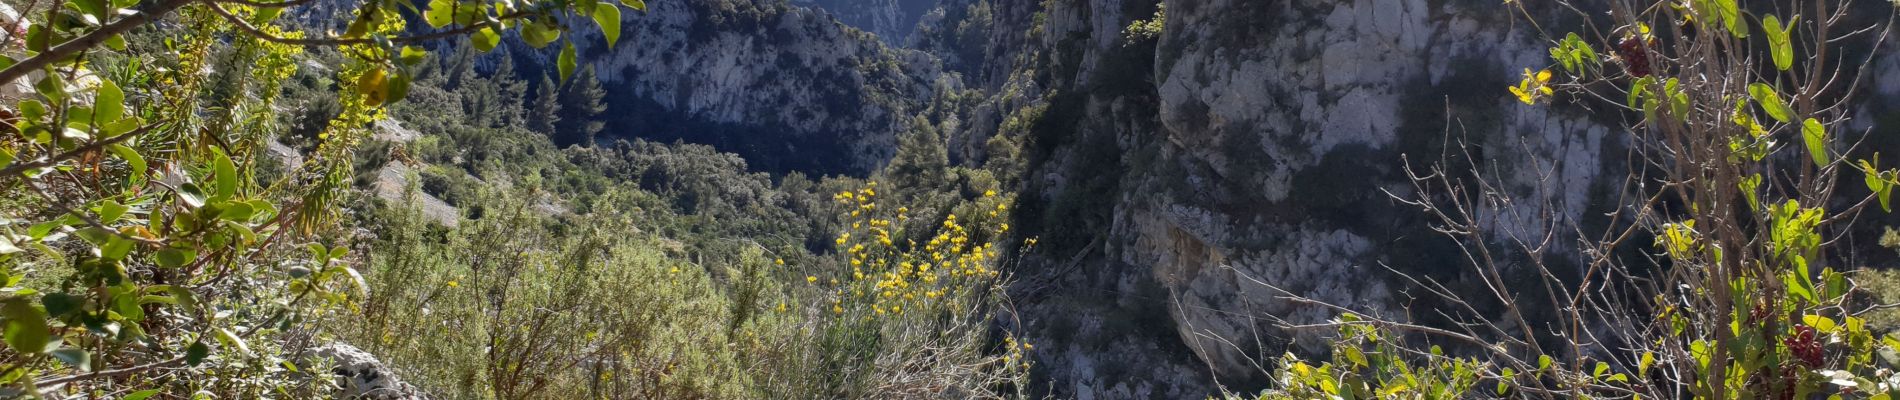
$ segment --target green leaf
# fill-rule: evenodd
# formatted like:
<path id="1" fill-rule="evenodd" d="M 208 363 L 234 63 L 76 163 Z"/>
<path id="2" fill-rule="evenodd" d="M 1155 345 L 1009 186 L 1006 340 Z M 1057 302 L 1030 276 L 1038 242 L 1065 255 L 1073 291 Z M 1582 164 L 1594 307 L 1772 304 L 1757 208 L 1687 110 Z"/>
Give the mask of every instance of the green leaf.
<path id="1" fill-rule="evenodd" d="M 634 9 L 643 12 L 647 10 L 645 2 L 642 0 L 621 0 L 621 3 L 626 6 Z"/>
<path id="2" fill-rule="evenodd" d="M 1803 123 L 1802 133 L 1807 149 L 1817 167 L 1824 167 L 1829 161 L 1829 156 L 1826 147 L 1826 136 L 1825 129 L 1819 121 L 1813 118 L 1808 118 Z"/>
<path id="3" fill-rule="evenodd" d="M 558 58 L 557 64 L 561 81 L 566 82 L 573 72 L 577 65 L 576 60 L 575 49 L 572 42 L 568 42 L 560 54 Z"/>
<path id="4" fill-rule="evenodd" d="M 428 4 L 428 10 L 423 13 L 424 20 L 431 28 L 441 28 L 450 24 L 453 20 L 454 11 L 458 3 L 453 0 L 431 0 Z"/>
<path id="5" fill-rule="evenodd" d="M 318 265 L 327 265 L 329 261 L 329 250 L 324 244 L 312 242 L 305 246 L 310 253 L 313 261 Z"/>
<path id="6" fill-rule="evenodd" d="M 1665 88 L 1664 92 L 1668 97 L 1673 115 L 1680 119 L 1687 119 L 1689 110 L 1689 101 L 1686 92 L 1682 89 L 1678 78 L 1670 78 L 1664 83 Z"/>
<path id="7" fill-rule="evenodd" d="M 112 153 L 125 161 L 132 170 L 132 183 L 136 184 L 143 181 L 147 170 L 147 164 L 144 158 L 137 152 L 131 148 L 123 145 L 114 144 L 106 147 Z"/>
<path id="8" fill-rule="evenodd" d="M 28 236 L 34 239 L 43 239 L 54 230 L 68 225 L 65 218 L 48 221 L 33 225 L 28 230 Z"/>
<path id="9" fill-rule="evenodd" d="M 1762 18 L 1761 23 L 1767 36 L 1771 51 L 1771 55 L 1776 66 L 1779 70 L 1786 71 L 1792 67 L 1793 52 L 1790 31 L 1799 16 L 1794 17 L 1784 26 L 1775 15 L 1769 15 Z"/>
<path id="10" fill-rule="evenodd" d="M 88 227 L 74 231 L 75 235 L 92 244 L 101 246 L 107 244 L 114 235 L 111 231 L 95 227 Z"/>
<path id="11" fill-rule="evenodd" d="M 1723 23 L 1734 38 L 1746 38 L 1748 35 L 1748 30 L 1745 22 L 1742 18 L 1736 0 L 1712 0 Z"/>
<path id="12" fill-rule="evenodd" d="M 250 350 L 247 343 L 230 330 L 225 328 L 218 328 L 215 332 L 217 338 L 224 346 L 234 348 L 241 354 L 249 354 Z"/>
<path id="13" fill-rule="evenodd" d="M 180 305 L 180 300 L 171 296 L 161 295 L 146 295 L 138 297 L 138 303 L 142 305 L 147 304 L 155 304 Z"/>
<path id="14" fill-rule="evenodd" d="M 225 204 L 225 208 L 221 211 L 217 217 L 219 219 L 234 221 L 249 221 L 255 214 L 255 210 L 249 203 L 243 202 L 231 202 Z"/>
<path id="15" fill-rule="evenodd" d="M 1752 210 L 1760 212 L 1760 204 L 1758 194 L 1759 187 L 1762 180 L 1762 175 L 1758 174 L 1752 174 L 1744 178 L 1738 185 L 1747 199 Z"/>
<path id="16" fill-rule="evenodd" d="M 1796 267 L 1795 270 L 1787 272 L 1783 277 L 1784 285 L 1788 287 L 1789 292 L 1799 296 L 1810 303 L 1814 303 L 1816 299 L 1812 284 L 1812 280 L 1808 277 L 1809 269 L 1805 257 L 1797 255 L 1792 257 L 1794 263 Z"/>
<path id="17" fill-rule="evenodd" d="M 260 26 L 265 25 L 280 15 L 284 7 L 257 7 L 252 15 L 247 21 L 255 26 Z M 136 3 L 137 0 L 114 0 L 117 1 L 128 1 Z"/>
<path id="18" fill-rule="evenodd" d="M 36 120 L 43 119 L 48 113 L 46 106 L 40 101 L 32 99 L 27 99 L 19 101 L 18 105 L 22 118 L 26 120 Z"/>
<path id="19" fill-rule="evenodd" d="M 187 288 L 169 285 L 165 285 L 164 290 L 174 298 L 178 300 L 178 304 L 184 307 L 196 309 L 198 303 L 194 293 Z"/>
<path id="20" fill-rule="evenodd" d="M 28 29 L 26 40 L 26 45 L 27 49 L 35 52 L 45 52 L 51 45 L 52 38 L 46 27 L 46 24 L 33 24 Z"/>
<path id="21" fill-rule="evenodd" d="M 119 399 L 121 400 L 144 400 L 160 393 L 160 389 L 147 389 L 129 394 Z"/>
<path id="22" fill-rule="evenodd" d="M 228 155 L 218 148 L 213 147 L 213 164 L 216 184 L 213 195 L 207 201 L 215 203 L 229 199 L 238 194 L 239 190 L 239 177 L 236 165 Z"/>
<path id="23" fill-rule="evenodd" d="M 368 70 L 356 79 L 359 92 L 365 95 L 365 104 L 374 107 L 384 104 L 388 98 L 388 75 L 386 71 L 380 68 Z"/>
<path id="24" fill-rule="evenodd" d="M 1864 175 L 1864 182 L 1870 191 L 1876 195 L 1884 211 L 1891 212 L 1890 201 L 1890 197 L 1892 185 L 1874 166 L 1878 159 L 1878 152 L 1874 157 L 1873 164 L 1866 160 L 1860 160 L 1859 163 Z"/>
<path id="25" fill-rule="evenodd" d="M 1638 372 L 1639 376 L 1647 376 L 1647 372 L 1651 366 L 1655 364 L 1656 360 L 1653 352 L 1649 351 L 1645 351 L 1641 357 L 1638 368 Z"/>
<path id="26" fill-rule="evenodd" d="M 101 223 L 109 224 L 118 221 L 131 208 L 112 200 L 108 199 L 102 201 L 96 209 Z"/>
<path id="27" fill-rule="evenodd" d="M 92 116 L 95 125 L 118 121 L 123 117 L 124 103 L 124 93 L 114 81 L 102 79 L 98 89 Z"/>
<path id="28" fill-rule="evenodd" d="M 1769 116 L 1783 123 L 1791 123 L 1793 112 L 1779 95 L 1774 88 L 1764 83 L 1751 83 L 1748 88 L 1750 94 Z"/>
<path id="29" fill-rule="evenodd" d="M 179 200 L 185 204 L 189 209 L 196 209 L 204 206 L 205 200 L 204 194 L 201 189 L 194 183 L 188 182 L 179 186 L 177 190 L 173 192 L 179 196 Z"/>
<path id="30" fill-rule="evenodd" d="M 70 366 L 81 371 L 88 372 L 92 371 L 89 353 L 81 349 L 68 347 L 50 351 L 50 355 Z"/>
<path id="31" fill-rule="evenodd" d="M 594 20 L 601 29 L 608 45 L 610 49 L 614 47 L 620 35 L 621 15 L 618 6 L 604 1 L 597 4 L 592 16 Z"/>
<path id="32" fill-rule="evenodd" d="M 8 346 L 18 353 L 27 354 L 35 354 L 47 351 L 48 344 L 54 343 L 42 312 L 28 303 L 26 299 L 17 297 L 0 304 L 0 316 L 5 316 L 4 340 Z"/>
<path id="33" fill-rule="evenodd" d="M 198 341 L 191 344 L 186 350 L 186 359 L 187 365 L 196 366 L 202 363 L 210 354 L 210 348 L 201 341 Z"/>
<path id="34" fill-rule="evenodd" d="M 386 83 L 384 91 L 384 102 L 391 103 L 402 100 L 410 89 L 411 85 L 411 81 L 409 73 L 405 70 L 398 70 L 397 73 L 390 76 Z"/>
<path id="35" fill-rule="evenodd" d="M 42 297 L 41 302 L 49 316 L 53 318 L 61 317 L 73 311 L 81 309 L 84 299 L 73 295 L 61 292 L 49 293 Z"/>
<path id="36" fill-rule="evenodd" d="M 94 23 L 107 17 L 107 12 L 108 2 L 105 0 L 72 0 L 66 4 L 69 4 L 85 15 L 93 17 Z"/>
<path id="37" fill-rule="evenodd" d="M 1539 370 L 1548 370 L 1553 362 L 1552 358 L 1548 355 L 1540 355 L 1538 360 L 1538 364 Z"/>
<path id="38" fill-rule="evenodd" d="M 100 125 L 99 128 L 104 137 L 110 138 L 125 134 L 135 130 L 141 126 L 143 122 L 140 118 L 134 117 L 120 119 Z"/>
<path id="39" fill-rule="evenodd" d="M 498 44 L 501 36 L 490 27 L 485 27 L 470 34 L 470 42 L 476 49 L 484 53 L 493 50 Z"/>
<path id="40" fill-rule="evenodd" d="M 367 34 L 378 18 L 381 10 L 378 2 L 369 2 L 368 5 L 358 9 L 357 17 L 347 26 L 342 38 L 349 39 L 360 38 Z"/>
<path id="41" fill-rule="evenodd" d="M 61 104 L 67 96 L 67 86 L 60 74 L 48 74 L 36 82 L 35 87 L 36 92 L 52 102 L 54 104 Z"/>
<path id="42" fill-rule="evenodd" d="M 101 257 L 108 260 L 121 260 L 125 258 L 133 248 L 134 242 L 119 235 L 114 234 L 108 237 L 105 245 L 101 250 Z"/>
<path id="43" fill-rule="evenodd" d="M 543 21 L 531 21 L 523 24 L 520 30 L 520 35 L 525 42 L 534 48 L 543 48 L 555 41 L 560 37 L 560 32 L 557 27 Z"/>
<path id="44" fill-rule="evenodd" d="M 181 267 L 195 261 L 197 255 L 196 250 L 175 248 L 167 248 L 154 253 L 153 260 L 158 266 L 169 268 L 174 268 Z"/>
<path id="45" fill-rule="evenodd" d="M 1825 334 L 1835 332 L 1839 327 L 1837 323 L 1831 318 L 1824 316 L 1812 314 L 1807 314 L 1802 317 L 1802 323 L 1814 328 L 1821 333 Z"/>
<path id="46" fill-rule="evenodd" d="M 427 55 L 427 50 L 414 46 L 405 46 L 400 50 L 399 62 L 405 65 L 414 65 L 419 63 L 425 59 Z"/>

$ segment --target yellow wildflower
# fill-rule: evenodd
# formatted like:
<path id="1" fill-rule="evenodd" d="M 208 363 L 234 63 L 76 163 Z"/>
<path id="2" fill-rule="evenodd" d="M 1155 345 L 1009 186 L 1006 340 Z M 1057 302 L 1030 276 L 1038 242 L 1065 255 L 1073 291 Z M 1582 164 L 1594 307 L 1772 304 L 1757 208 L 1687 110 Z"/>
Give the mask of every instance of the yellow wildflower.
<path id="1" fill-rule="evenodd" d="M 1547 85 L 1553 74 L 1548 70 L 1541 70 L 1533 73 L 1529 68 L 1523 70 L 1523 80 L 1516 86 L 1506 87 L 1520 101 L 1526 104 L 1535 105 L 1541 99 L 1555 92 Z"/>

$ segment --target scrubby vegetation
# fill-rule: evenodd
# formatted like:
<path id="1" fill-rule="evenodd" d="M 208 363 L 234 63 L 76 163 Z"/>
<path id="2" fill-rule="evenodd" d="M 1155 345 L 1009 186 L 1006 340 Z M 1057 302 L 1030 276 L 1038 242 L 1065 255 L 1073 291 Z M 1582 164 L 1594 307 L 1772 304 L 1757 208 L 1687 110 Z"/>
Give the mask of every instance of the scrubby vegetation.
<path id="1" fill-rule="evenodd" d="M 274 18 L 302 2 L 254 4 L 181 0 L 155 3 L 68 1 L 65 9 L 25 3 L 28 15 L 83 16 L 104 25 L 34 19 L 26 56 L 12 57 L 0 80 L 36 82 L 26 97 L 13 99 L 0 146 L 5 201 L 0 202 L 0 258 L 6 350 L 0 353 L 0 385 L 6 396 L 162 398 L 326 397 L 333 389 L 327 362 L 307 350 L 324 343 L 350 343 L 380 356 L 420 391 L 444 398 L 883 398 L 909 396 L 1011 397 L 1023 390 L 1028 345 L 990 323 L 1006 302 L 1007 260 L 1022 242 L 1006 234 L 1012 197 L 989 171 L 949 166 L 941 139 L 915 141 L 904 167 L 864 178 L 753 174 L 740 158 L 697 145 L 595 140 L 602 95 L 589 70 L 576 70 L 570 46 L 534 85 L 525 84 L 508 58 L 483 56 L 502 34 L 519 35 L 531 45 L 555 45 L 568 26 L 551 23 L 555 15 L 593 15 L 612 42 L 621 10 L 642 10 L 642 2 L 516 4 L 435 1 L 413 14 L 394 3 L 368 2 L 345 31 L 328 38 L 298 29 L 323 23 Z M 447 52 L 432 54 L 413 44 L 453 37 Z M 405 26 L 414 17 L 434 29 Z M 559 149 L 555 140 L 583 143 Z"/>
<path id="2" fill-rule="evenodd" d="M 1161 186 L 1198 184 L 1153 146 L 1125 154 L 1126 130 L 1158 129 L 1152 88 L 1065 82 L 1086 67 L 1106 81 L 1156 83 L 1157 48 L 1192 9 L 1138 1 L 1095 68 L 1085 35 L 1044 38 L 1051 15 L 1027 4 L 956 1 L 915 37 L 920 46 L 945 51 L 947 75 L 930 84 L 909 81 L 912 65 L 880 47 L 849 66 L 871 86 L 930 85 L 930 101 L 855 94 L 826 97 L 828 110 L 906 110 L 887 164 L 868 171 L 829 163 L 847 147 L 818 137 L 811 153 L 749 159 L 730 152 L 774 152 L 730 131 L 705 134 L 730 148 L 638 137 L 702 137 L 690 132 L 616 132 L 635 120 L 576 56 L 574 29 L 598 29 L 606 47 L 620 46 L 621 13 L 644 12 L 643 0 L 364 2 L 336 13 L 302 7 L 334 4 L 237 0 L 15 1 L 26 27 L 0 31 L 0 193 L 0 398 L 323 398 L 352 390 L 336 358 L 313 350 L 343 343 L 375 355 L 412 387 L 380 389 L 458 399 L 625 398 L 1020 398 L 1034 395 L 1035 347 L 1015 313 L 1010 290 L 1023 257 L 1110 257 L 1101 232 L 1128 228 L 1118 195 L 1133 171 L 1164 177 Z M 1881 41 L 1841 38 L 1887 31 L 1893 7 L 1805 1 L 1619 0 L 1601 4 L 1505 4 L 1548 42 L 1550 61 L 1526 69 L 1496 95 L 1518 111 L 1618 125 L 1631 149 L 1606 222 L 1585 226 L 1542 209 L 1526 219 L 1512 214 L 1568 182 L 1505 183 L 1484 155 L 1443 142 L 1444 158 L 1395 160 L 1412 186 L 1390 188 L 1395 205 L 1422 212 L 1447 239 L 1433 254 L 1468 264 L 1456 289 L 1430 276 L 1400 276 L 1407 295 L 1434 297 L 1435 309 L 1384 313 L 1307 299 L 1267 282 L 1252 282 L 1337 319 L 1276 329 L 1328 332 L 1325 352 L 1256 360 L 1272 387 L 1233 398 L 1887 398 L 1900 387 L 1900 341 L 1893 273 L 1855 270 L 1841 237 L 1865 229 L 1859 216 L 1888 211 L 1900 173 L 1857 146 L 1848 129 L 1862 65 Z M 1116 287 L 1155 304 L 1051 304 L 1139 309 L 1140 319 L 1042 321 L 1059 341 L 1091 322 L 1101 331 L 1177 338 L 1164 287 L 1133 279 Z M 710 43 L 725 31 L 774 32 L 786 17 L 789 2 L 692 1 L 704 17 L 682 26 L 693 43 Z M 1219 146 L 1239 180 L 1276 162 L 1252 136 L 1233 135 Z M 1359 170 L 1322 163 L 1292 184 L 1322 190 L 1350 184 Z M 956 82 L 958 73 L 1003 82 L 996 98 Z M 1139 374 L 1140 364 L 1097 368 L 1104 380 Z M 1016 34 L 1049 49 L 999 49 Z M 1348 214 L 1369 201 L 1301 208 Z M 508 53 L 551 48 L 543 66 Z M 809 176 L 800 167 L 851 172 L 857 176 Z M 1013 19 L 1030 19 L 1025 32 L 996 32 Z M 980 114 L 994 131 L 959 129 Z M 1091 121 L 1107 106 L 1126 121 Z M 996 70 L 993 58 L 1024 66 Z"/>

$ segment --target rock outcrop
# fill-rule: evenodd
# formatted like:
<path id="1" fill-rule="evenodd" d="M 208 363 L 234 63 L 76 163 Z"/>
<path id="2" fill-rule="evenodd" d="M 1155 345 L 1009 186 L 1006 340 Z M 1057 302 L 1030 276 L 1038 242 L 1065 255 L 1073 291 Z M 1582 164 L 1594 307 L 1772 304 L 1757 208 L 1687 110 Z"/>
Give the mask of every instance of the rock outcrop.
<path id="1" fill-rule="evenodd" d="M 771 0 L 649 1 L 647 12 L 624 12 L 621 41 L 611 50 L 590 23 L 573 29 L 582 68 L 594 68 L 608 94 L 603 139 L 638 137 L 661 142 L 677 140 L 714 145 L 719 150 L 744 155 L 754 167 L 777 172 L 863 173 L 883 164 L 894 152 L 897 136 L 933 96 L 942 76 L 935 58 L 923 53 L 886 45 L 877 36 L 846 26 L 827 13 Z M 509 47 L 524 70 L 551 71 L 556 49 L 532 49 L 513 37 Z"/>
<path id="2" fill-rule="evenodd" d="M 326 365 L 334 365 L 330 372 L 335 376 L 337 388 L 334 398 L 342 400 L 427 400 L 429 397 L 403 381 L 390 369 L 372 355 L 351 345 L 339 342 L 325 345 L 306 351 L 306 359 L 319 360 Z"/>
<path id="3" fill-rule="evenodd" d="M 1031 4 L 946 0 L 944 18 L 927 20 L 920 48 L 942 56 L 992 98 L 968 117 L 954 142 L 980 143 L 995 136 L 1031 136 L 1024 226 L 1043 236 L 1050 259 L 1025 262 L 1024 322 L 1055 349 L 1038 353 L 1058 395 L 1121 397 L 1199 397 L 1219 385 L 1242 390 L 1263 383 L 1262 365 L 1287 350 L 1313 355 L 1323 351 L 1322 330 L 1283 331 L 1280 325 L 1324 322 L 1337 313 L 1284 298 L 1290 294 L 1392 316 L 1432 306 L 1403 295 L 1404 282 L 1386 268 L 1468 285 L 1455 244 L 1430 230 L 1426 215 L 1394 201 L 1387 193 L 1409 194 L 1403 167 L 1449 163 L 1451 168 L 1482 168 L 1519 202 L 1482 217 L 1497 240 L 1565 225 L 1587 225 L 1614 204 L 1604 195 L 1623 173 L 1620 158 L 1629 139 L 1608 118 L 1571 108 L 1523 106 L 1504 91 L 1524 68 L 1550 64 L 1544 45 L 1511 25 L 1512 16 L 1492 5 L 1430 0 L 1168 0 L 1162 32 L 1152 37 L 1132 35 L 1123 28 L 1156 15 L 1154 0 L 1058 0 Z M 1878 83 L 1859 121 L 1895 120 L 1894 85 Z M 1549 255 L 1559 264 L 1575 258 L 1572 243 L 1558 243 Z M 1877 57 L 1875 77 L 1900 67 L 1900 57 Z M 1154 319 L 1166 320 L 1165 337 L 1152 328 Z"/>
<path id="4" fill-rule="evenodd" d="M 939 0 L 914 31 L 902 26 L 914 1 L 681 0 L 649 3 L 649 12 L 626 14 L 621 44 L 610 53 L 591 28 L 578 29 L 583 65 L 597 70 L 610 93 L 608 134 L 709 144 L 768 171 L 866 172 L 888 160 L 912 116 L 930 113 L 948 91 L 978 92 L 974 105 L 934 122 L 946 129 L 953 160 L 977 165 L 1009 158 L 992 143 L 1023 143 L 1020 227 L 1045 241 L 1041 251 L 1022 263 L 1017 293 L 1022 321 L 1038 343 L 1037 362 L 1057 396 L 1198 398 L 1221 388 L 1243 390 L 1263 384 L 1261 365 L 1285 351 L 1318 353 L 1322 331 L 1281 331 L 1281 325 L 1323 322 L 1336 313 L 1285 299 L 1287 293 L 1384 314 L 1431 307 L 1407 297 L 1390 269 L 1444 279 L 1454 286 L 1464 279 L 1456 245 L 1431 231 L 1426 216 L 1396 203 L 1387 192 L 1407 194 L 1404 167 L 1488 168 L 1501 189 L 1522 200 L 1503 212 L 1482 216 L 1497 238 L 1588 221 L 1614 205 L 1602 194 L 1625 165 L 1602 160 L 1621 157 L 1628 140 L 1608 117 L 1562 107 L 1526 107 L 1505 93 L 1522 68 L 1549 64 L 1544 44 L 1513 27 L 1511 15 L 1494 4 L 1435 0 L 1169 0 L 1159 32 L 1130 32 L 1131 23 L 1158 17 L 1159 0 Z M 1879 79 L 1854 124 L 1900 121 L 1900 84 Z M 1875 58 L 1874 77 L 1900 69 L 1899 50 Z M 887 44 L 894 32 L 910 32 L 907 50 Z M 544 66 L 552 51 L 517 51 Z M 1874 148 L 1900 152 L 1900 141 L 1873 140 Z M 1553 258 L 1575 257 L 1568 243 L 1557 243 Z"/>
<path id="5" fill-rule="evenodd" d="M 845 24 L 876 35 L 889 44 L 900 45 L 906 43 L 924 14 L 936 6 L 936 0 L 792 0 L 792 4 L 824 11 L 832 15 Z"/>

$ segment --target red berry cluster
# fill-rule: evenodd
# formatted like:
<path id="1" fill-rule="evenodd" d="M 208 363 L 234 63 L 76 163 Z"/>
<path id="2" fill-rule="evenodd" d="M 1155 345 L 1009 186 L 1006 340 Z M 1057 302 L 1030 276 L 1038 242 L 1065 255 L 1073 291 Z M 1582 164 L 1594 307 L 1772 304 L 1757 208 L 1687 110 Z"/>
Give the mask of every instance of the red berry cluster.
<path id="1" fill-rule="evenodd" d="M 1805 325 L 1797 325 L 1793 327 L 1794 333 L 1783 339 L 1784 343 L 1797 358 L 1809 368 L 1818 368 L 1822 366 L 1824 357 L 1822 345 L 1816 339 L 1817 331 L 1813 328 Z"/>
<path id="2" fill-rule="evenodd" d="M 1640 78 L 1651 75 L 1649 59 L 1643 48 L 1642 41 L 1632 36 L 1624 39 L 1619 43 L 1618 48 L 1619 57 L 1624 61 L 1624 65 L 1631 76 Z"/>
<path id="3" fill-rule="evenodd" d="M 1759 302 L 1757 302 L 1752 309 L 1747 320 L 1747 323 L 1752 325 L 1765 320 L 1770 317 L 1766 304 Z"/>

